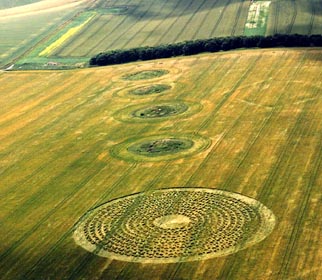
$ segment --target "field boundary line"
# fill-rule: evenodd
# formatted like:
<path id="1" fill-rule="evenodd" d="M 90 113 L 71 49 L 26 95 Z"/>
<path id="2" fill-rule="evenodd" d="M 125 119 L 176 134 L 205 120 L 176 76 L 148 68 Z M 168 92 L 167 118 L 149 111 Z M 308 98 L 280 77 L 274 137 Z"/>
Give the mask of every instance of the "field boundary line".
<path id="1" fill-rule="evenodd" d="M 210 37 L 214 37 L 214 33 L 218 27 L 224 15 L 227 8 L 231 2 L 233 0 L 227 0 L 226 4 L 225 5 L 221 11 L 220 15 L 217 20 L 217 22 L 216 22 L 211 30 L 209 38 Z"/>

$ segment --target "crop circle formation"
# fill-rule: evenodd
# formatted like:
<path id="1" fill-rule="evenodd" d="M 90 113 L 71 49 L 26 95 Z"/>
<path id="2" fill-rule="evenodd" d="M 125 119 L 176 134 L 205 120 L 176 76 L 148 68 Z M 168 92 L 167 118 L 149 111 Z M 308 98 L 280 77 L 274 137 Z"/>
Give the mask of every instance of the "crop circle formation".
<path id="1" fill-rule="evenodd" d="M 149 107 L 137 110 L 132 113 L 133 117 L 144 118 L 159 118 L 166 117 L 179 114 L 182 113 L 188 109 L 188 105 L 187 107 L 184 103 L 180 104 L 174 104 L 176 105 L 170 104 L 165 104 L 149 106 Z"/>
<path id="2" fill-rule="evenodd" d="M 130 94 L 138 96 L 143 96 L 147 95 L 158 94 L 170 89 L 171 89 L 171 86 L 166 84 L 154 84 L 152 85 L 144 86 L 133 89 L 129 91 Z"/>
<path id="3" fill-rule="evenodd" d="M 171 154 L 177 153 L 184 150 L 189 149 L 193 146 L 194 142 L 188 139 L 166 138 L 162 138 L 160 139 L 155 139 L 149 140 L 132 145 L 128 148 L 129 151 L 135 153 L 139 155 L 143 155 L 147 156 L 156 157 Z"/>
<path id="4" fill-rule="evenodd" d="M 275 223 L 275 218 L 272 212 L 259 202 L 251 198 L 235 193 L 212 189 L 194 188 L 179 188 L 175 189 L 166 189 L 132 195 L 108 202 L 85 214 L 78 224 L 74 233 L 74 238 L 77 244 L 89 251 L 103 257 L 107 257 L 125 261 L 155 263 L 179 262 L 200 260 L 230 254 L 250 246 L 262 240 L 273 230 Z"/>
<path id="5" fill-rule="evenodd" d="M 126 122 L 156 122 L 163 121 L 176 116 L 182 118 L 190 116 L 194 114 L 202 109 L 202 104 L 198 103 L 183 101 L 165 101 L 161 102 L 155 102 L 129 106 L 118 111 L 114 113 L 113 117 L 118 120 Z"/>
<path id="6" fill-rule="evenodd" d="M 140 80 L 151 79 L 160 77 L 169 73 L 169 71 L 167 70 L 160 69 L 156 70 L 145 70 L 132 73 L 124 75 L 123 78 L 125 80 L 134 80 L 132 81 Z"/>
<path id="7" fill-rule="evenodd" d="M 164 135 L 156 135 L 143 138 L 132 138 L 114 146 L 111 151 L 112 156 L 128 161 L 154 161 L 171 160 L 191 155 L 206 149 L 210 144 L 210 140 L 194 134 L 182 135 L 178 136 L 174 134 L 168 134 Z"/>

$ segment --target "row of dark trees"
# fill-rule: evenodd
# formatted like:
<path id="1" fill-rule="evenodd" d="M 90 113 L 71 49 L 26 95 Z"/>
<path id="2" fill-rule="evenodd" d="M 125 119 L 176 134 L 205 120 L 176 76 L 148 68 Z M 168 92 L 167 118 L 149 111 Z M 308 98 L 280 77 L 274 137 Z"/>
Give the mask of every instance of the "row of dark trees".
<path id="1" fill-rule="evenodd" d="M 212 52 L 225 51 L 243 48 L 264 48 L 287 47 L 322 47 L 322 35 L 305 35 L 293 34 L 289 35 L 285 34 L 277 34 L 272 36 L 252 36 L 248 37 L 244 36 L 234 37 L 222 37 L 209 39 L 190 41 L 153 47 L 142 47 L 129 49 L 108 51 L 109 52 L 100 53 L 90 59 L 90 65 L 94 66 L 95 65 L 99 66 L 117 64 L 142 60 L 148 60 L 190 55 L 206 52 Z"/>

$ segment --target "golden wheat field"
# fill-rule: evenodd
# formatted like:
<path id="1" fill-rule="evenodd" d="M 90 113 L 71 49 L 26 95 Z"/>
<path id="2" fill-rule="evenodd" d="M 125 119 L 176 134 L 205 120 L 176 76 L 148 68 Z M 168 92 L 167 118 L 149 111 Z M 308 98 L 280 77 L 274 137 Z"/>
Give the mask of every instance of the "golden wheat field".
<path id="1" fill-rule="evenodd" d="M 134 63 L 116 66 L 78 70 L 0 72 L 0 210 L 0 274 L 2 279 L 249 279 L 322 279 L 321 225 L 322 140 L 322 49 L 273 49 L 239 51 Z M 238 235 L 226 240 L 228 250 L 210 246 L 217 241 L 211 235 L 221 224 L 226 230 L 235 229 Z M 196 213 L 209 206 L 206 202 L 222 203 L 221 195 L 225 201 L 222 212 L 215 214 L 199 214 L 197 232 L 190 233 Z M 112 231 L 115 238 L 129 243 L 102 244 Z M 158 234 L 166 234 L 170 244 L 157 243 Z M 187 232 L 192 247 L 184 247 L 182 232 Z M 155 211 L 163 212 L 150 223 L 144 223 Z M 108 207 L 118 221 L 110 221 L 105 212 Z M 141 241 L 143 232 L 148 232 L 154 239 Z M 209 232 L 203 232 L 201 227 L 211 221 Z M 164 251 L 161 257 L 154 250 L 154 245 Z M 254 216 L 255 226 L 245 223 Z M 141 243 L 139 248 L 133 247 L 138 239 Z M 232 241 L 239 239 L 235 246 L 229 247 Z M 181 199 L 186 192 L 190 201 Z M 185 211 L 190 211 L 191 216 L 184 215 Z M 85 218 L 94 218 L 87 224 Z M 132 246 L 131 252 L 126 251 L 128 246 Z"/>

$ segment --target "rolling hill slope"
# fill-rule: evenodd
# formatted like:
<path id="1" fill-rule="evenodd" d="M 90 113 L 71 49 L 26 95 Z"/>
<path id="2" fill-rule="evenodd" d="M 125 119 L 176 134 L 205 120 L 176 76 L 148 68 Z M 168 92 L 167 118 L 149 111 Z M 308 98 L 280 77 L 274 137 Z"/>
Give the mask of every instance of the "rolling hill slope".
<path id="1" fill-rule="evenodd" d="M 214 37 L 248 35 L 270 35 L 278 33 L 322 34 L 322 5 L 320 1 L 314 0 L 263 1 L 229 0 L 189 0 L 159 1 L 137 0 L 108 1 L 82 1 L 58 3 L 57 8 L 61 8 L 65 13 L 53 13 L 52 8 L 45 10 L 46 0 L 32 5 L 44 5 L 43 13 L 34 12 L 17 18 L 13 13 L 1 18 L 2 30 L 0 28 L 0 36 L 3 40 L 1 57 L 3 65 L 28 50 L 18 64 L 30 64 L 30 68 L 37 66 L 41 68 L 48 62 L 54 61 L 61 64 L 75 64 L 81 62 L 87 62 L 90 57 L 100 52 L 116 49 L 125 49 L 142 46 L 153 46 L 184 41 Z M 71 9 L 70 5 L 82 3 L 77 10 Z M 39 31 L 39 24 L 43 25 L 47 21 L 45 26 Z M 28 27 L 28 37 L 24 36 Z M 50 49 L 50 52 L 44 51 Z"/>
<path id="2" fill-rule="evenodd" d="M 0 83 L 2 87 L 0 121 L 0 159 L 1 167 L 0 196 L 0 232 L 2 240 L 0 254 L 0 271 L 2 279 L 320 279 L 322 273 L 320 265 L 321 209 L 322 157 L 321 84 L 322 50 L 281 50 L 239 51 L 221 54 L 203 55 L 92 69 L 65 71 L 0 72 Z M 242 194 L 255 199 L 270 209 L 276 217 L 276 224 L 271 233 L 261 242 L 232 254 L 193 262 L 163 263 L 127 262 L 100 257 L 78 246 L 73 239 L 75 226 L 81 217 L 91 209 L 108 201 L 139 192 L 149 192 L 170 187 L 202 187 Z M 229 229 L 247 217 L 248 211 L 222 213 L 216 221 Z M 164 155 L 148 155 L 154 149 L 163 149 L 170 140 L 177 146 L 169 146 Z M 135 232 L 135 224 L 131 223 L 115 228 L 128 233 Z M 159 219 L 156 223 L 171 232 L 171 225 Z M 154 85 L 166 85 L 156 90 L 150 87 Z M 190 222 L 183 216 L 183 225 Z M 136 213 L 129 211 L 128 218 Z M 136 226 L 144 228 L 144 223 Z"/>

